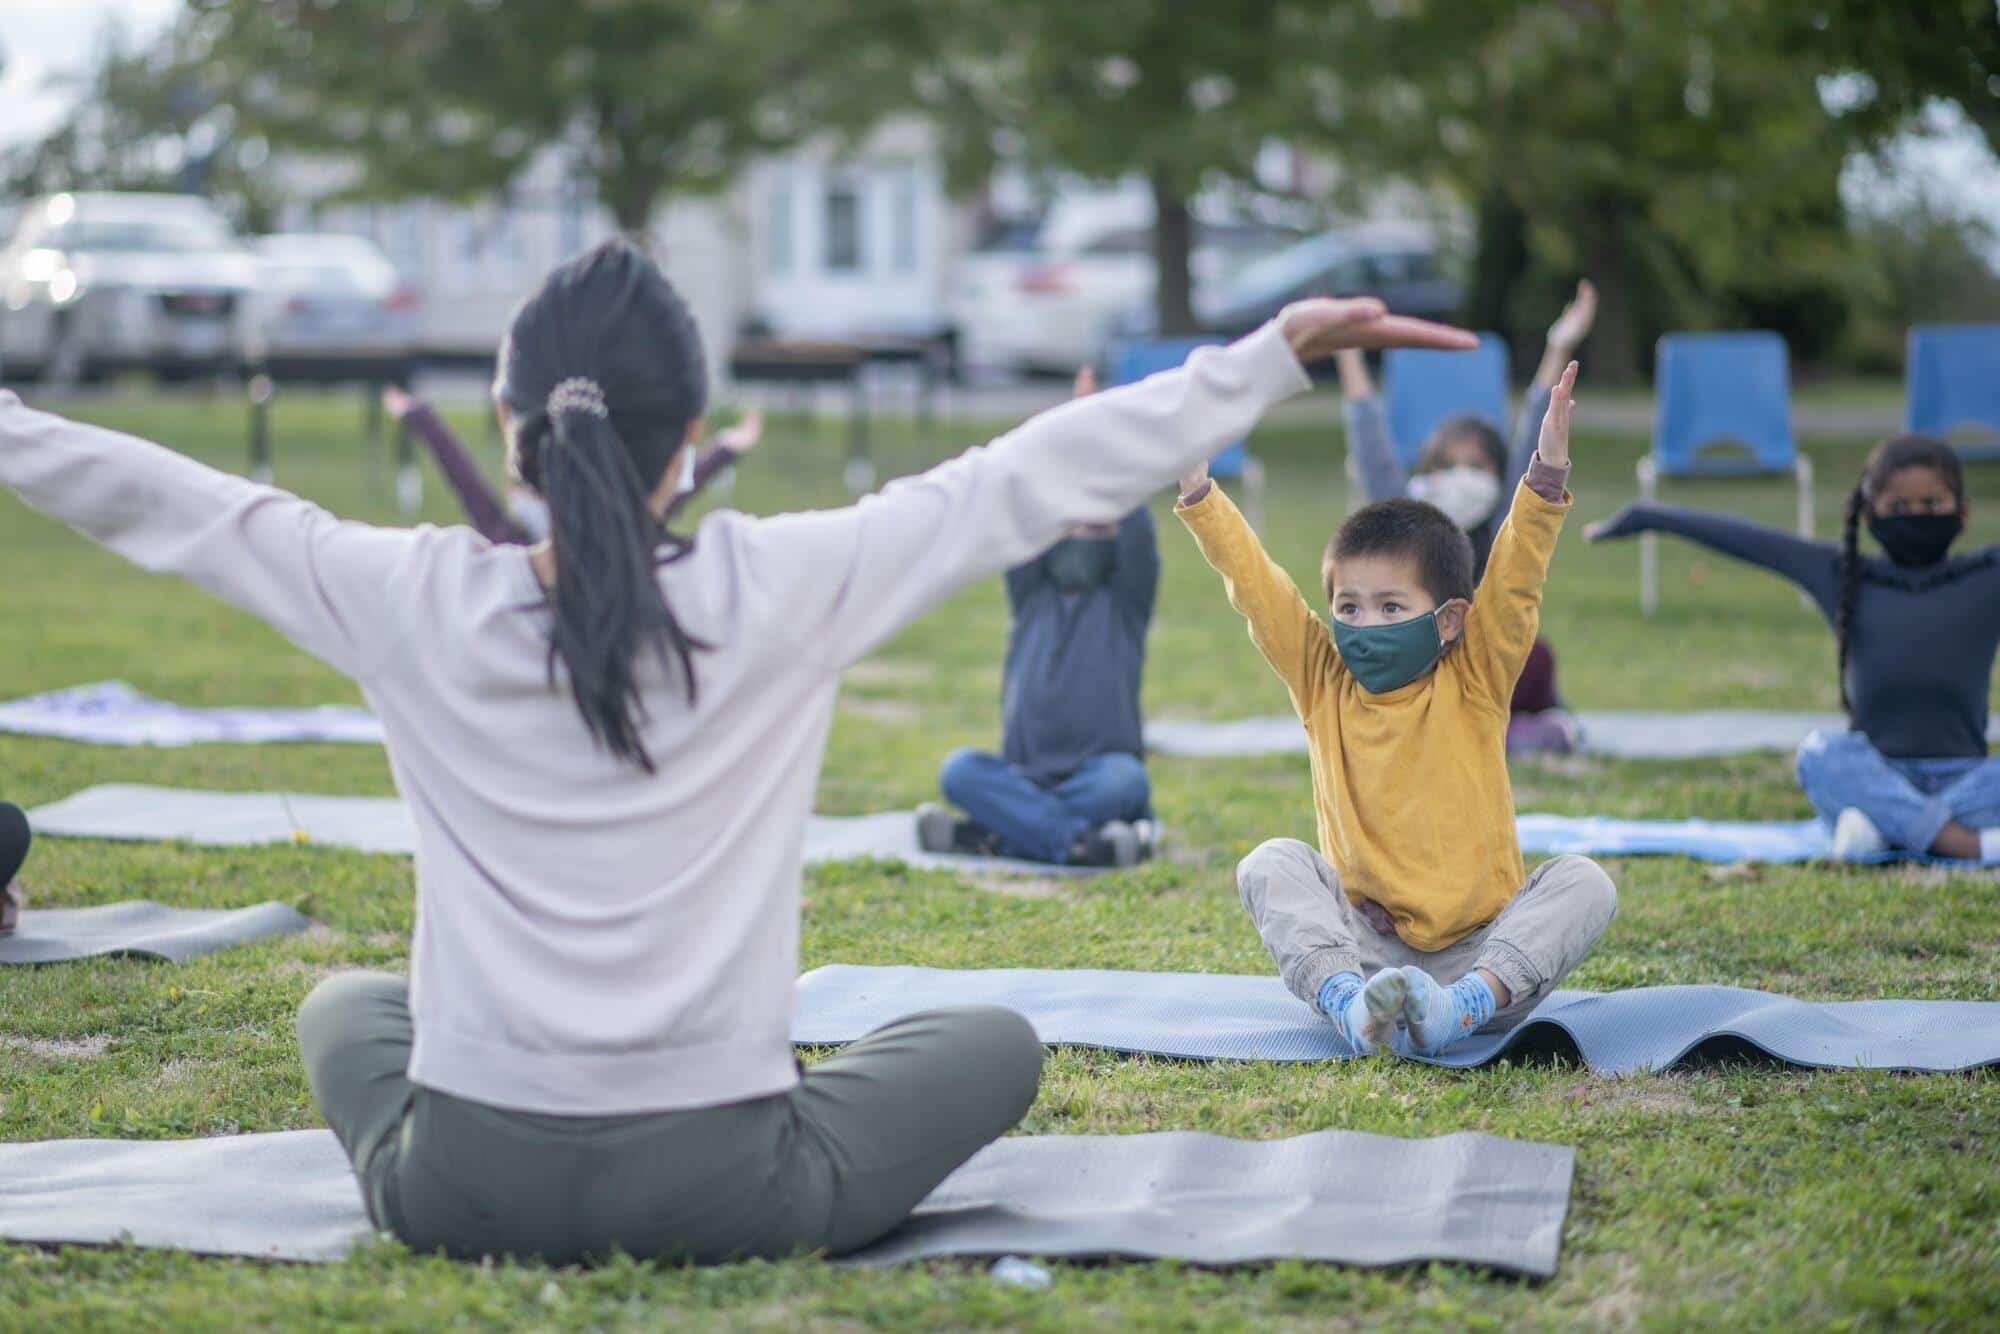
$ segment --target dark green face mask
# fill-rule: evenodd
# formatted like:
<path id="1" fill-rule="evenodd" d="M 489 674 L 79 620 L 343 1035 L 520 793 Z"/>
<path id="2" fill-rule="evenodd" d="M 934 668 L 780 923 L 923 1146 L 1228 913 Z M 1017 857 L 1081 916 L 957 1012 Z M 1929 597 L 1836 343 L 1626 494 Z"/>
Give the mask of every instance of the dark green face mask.
<path id="1" fill-rule="evenodd" d="M 1404 621 L 1368 627 L 1352 626 L 1334 619 L 1333 639 L 1345 665 L 1363 690 L 1378 694 L 1395 690 L 1416 680 L 1437 662 L 1443 647 L 1437 625 L 1437 610 Z"/>

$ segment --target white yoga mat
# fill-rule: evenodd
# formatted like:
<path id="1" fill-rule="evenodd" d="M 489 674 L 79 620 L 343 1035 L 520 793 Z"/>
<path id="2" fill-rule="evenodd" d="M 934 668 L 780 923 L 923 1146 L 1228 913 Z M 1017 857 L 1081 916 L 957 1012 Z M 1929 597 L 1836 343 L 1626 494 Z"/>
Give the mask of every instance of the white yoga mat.
<path id="1" fill-rule="evenodd" d="M 0 703 L 0 730 L 102 745 L 175 747 L 215 743 L 321 742 L 381 744 L 380 722 L 366 709 L 350 706 L 324 706 L 305 708 L 195 708 L 148 697 L 124 681 L 105 681 Z"/>
<path id="2" fill-rule="evenodd" d="M 407 809 L 399 799 L 276 793 L 234 793 L 140 785 L 101 785 L 27 812 L 37 835 L 144 841 L 178 841 L 210 846 L 295 844 L 410 855 L 415 848 L 415 831 Z M 1078 868 L 1000 858 L 927 853 L 918 848 L 912 812 L 885 812 L 853 817 L 812 816 L 808 825 L 804 859 L 807 864 L 872 856 L 922 867 L 983 874 L 1050 876 L 1095 874 L 1099 868 Z"/>
<path id="3" fill-rule="evenodd" d="M 1118 1136 L 1008 1137 L 988 1146 L 941 1184 L 901 1229 L 845 1260 L 861 1264 L 889 1264 L 927 1257 L 1020 1254 L 1071 1257 L 1170 1258 L 1212 1266 L 1288 1258 L 1370 1265 L 1455 1261 L 1540 1277 L 1555 1273 L 1573 1172 L 1571 1148 L 1470 1133 L 1412 1140 L 1332 1130 L 1275 1141 L 1246 1141 L 1186 1132 Z M 372 1234 L 347 1159 L 329 1131 L 315 1130 L 174 1141 L 68 1140 L 0 1145 L 0 1238 L 16 1242 L 130 1245 L 275 1260 L 338 1261 Z"/>
<path id="4" fill-rule="evenodd" d="M 1811 730 L 1846 731 L 1848 720 L 1837 714 L 1715 710 L 1688 712 L 1585 712 L 1578 714 L 1584 752 L 1623 758 L 1666 759 L 1720 756 L 1768 750 L 1793 751 Z M 1150 749 L 1166 754 L 1195 757 L 1244 757 L 1271 754 L 1306 754 L 1303 725 L 1293 716 L 1274 715 L 1224 721 L 1158 720 L 1146 724 L 1146 743 Z M 1989 739 L 2000 743 L 2000 719 L 1989 726 Z"/>

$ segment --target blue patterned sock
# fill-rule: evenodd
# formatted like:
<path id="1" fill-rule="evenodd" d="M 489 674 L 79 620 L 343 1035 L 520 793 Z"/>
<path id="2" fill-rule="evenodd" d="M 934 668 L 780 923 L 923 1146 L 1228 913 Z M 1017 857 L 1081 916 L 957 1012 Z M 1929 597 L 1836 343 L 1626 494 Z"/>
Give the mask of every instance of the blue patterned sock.
<path id="1" fill-rule="evenodd" d="M 1361 1024 L 1349 1024 L 1349 1017 L 1363 989 L 1363 980 L 1357 972 L 1343 971 L 1330 976 L 1322 985 L 1317 996 L 1318 1008 L 1332 1023 L 1337 1033 L 1355 1055 L 1368 1055 L 1374 1046 L 1360 1032 Z"/>
<path id="2" fill-rule="evenodd" d="M 1492 1018 L 1498 1002 L 1490 986 L 1475 972 L 1468 973 L 1447 988 L 1419 967 L 1405 966 L 1401 971 L 1405 982 L 1404 1021 L 1413 1047 L 1424 1055 L 1435 1055 L 1478 1030 Z"/>

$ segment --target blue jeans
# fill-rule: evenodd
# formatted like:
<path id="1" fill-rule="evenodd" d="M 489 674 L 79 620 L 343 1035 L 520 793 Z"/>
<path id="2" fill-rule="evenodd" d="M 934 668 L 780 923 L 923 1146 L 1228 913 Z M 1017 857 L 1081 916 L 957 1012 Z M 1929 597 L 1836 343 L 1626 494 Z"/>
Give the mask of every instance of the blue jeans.
<path id="1" fill-rule="evenodd" d="M 1797 776 L 1805 794 L 1822 820 L 1831 825 L 1845 808 L 1858 808 L 1869 817 L 1891 845 L 1912 852 L 1927 852 L 1947 823 L 1954 821 L 1974 831 L 2000 826 L 2000 758 L 1894 759 L 1882 755 L 1862 733 L 1815 730 L 1802 743 L 1797 754 Z"/>
<path id="2" fill-rule="evenodd" d="M 1095 755 L 1069 776 L 1044 786 L 998 756 L 964 747 L 947 756 L 938 779 L 945 797 L 979 825 L 997 835 L 1007 856 L 1063 864 L 1079 836 L 1110 821 L 1141 819 L 1150 807 L 1150 788 L 1143 761 L 1123 752 Z"/>

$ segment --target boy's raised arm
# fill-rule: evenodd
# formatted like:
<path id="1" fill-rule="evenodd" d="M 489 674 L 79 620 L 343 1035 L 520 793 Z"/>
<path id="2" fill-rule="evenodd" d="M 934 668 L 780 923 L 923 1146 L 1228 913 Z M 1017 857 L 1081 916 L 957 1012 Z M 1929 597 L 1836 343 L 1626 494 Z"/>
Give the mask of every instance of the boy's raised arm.
<path id="1" fill-rule="evenodd" d="M 1491 549 L 1486 571 L 1466 619 L 1463 650 L 1470 676 L 1501 708 L 1505 708 L 1539 628 L 1539 609 L 1548 567 L 1570 500 L 1566 488 L 1570 462 L 1569 431 L 1577 366 L 1571 361 L 1553 387 L 1534 456 Z"/>
<path id="2" fill-rule="evenodd" d="M 1178 512 L 1210 565 L 1222 575 L 1229 601 L 1246 619 L 1253 642 L 1284 683 L 1301 718 L 1311 711 L 1319 687 L 1340 666 L 1325 623 L 1312 611 L 1289 576 L 1271 560 L 1252 529 L 1226 495 L 1209 482 L 1205 466 L 1184 476 Z"/>

